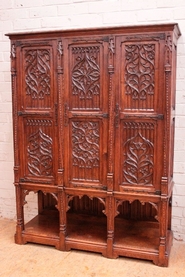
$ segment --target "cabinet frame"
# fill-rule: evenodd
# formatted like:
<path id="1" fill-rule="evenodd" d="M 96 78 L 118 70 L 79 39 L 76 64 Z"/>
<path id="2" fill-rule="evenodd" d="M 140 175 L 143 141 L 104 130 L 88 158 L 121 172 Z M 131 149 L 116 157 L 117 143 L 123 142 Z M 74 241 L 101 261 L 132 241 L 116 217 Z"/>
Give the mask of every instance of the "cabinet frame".
<path id="1" fill-rule="evenodd" d="M 177 23 L 155 25 L 115 27 L 106 28 L 7 34 L 11 41 L 11 65 L 14 145 L 14 182 L 16 194 L 17 221 L 15 242 L 19 244 L 30 242 L 55 246 L 59 250 L 66 251 L 77 249 L 102 253 L 104 257 L 113 258 L 120 256 L 151 260 L 158 266 L 168 266 L 169 257 L 173 236 L 171 228 L 171 217 L 173 184 L 174 118 L 175 104 L 176 57 L 177 40 L 181 34 Z M 29 192 L 36 192 L 38 199 L 38 215 L 29 222 L 24 222 L 24 206 Z"/>

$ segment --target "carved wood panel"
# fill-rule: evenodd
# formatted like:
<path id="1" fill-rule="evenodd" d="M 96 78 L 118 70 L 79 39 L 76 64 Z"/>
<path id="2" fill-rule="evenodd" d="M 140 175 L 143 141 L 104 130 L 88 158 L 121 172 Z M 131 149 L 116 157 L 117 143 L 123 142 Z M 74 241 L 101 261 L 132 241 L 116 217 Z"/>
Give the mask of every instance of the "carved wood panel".
<path id="1" fill-rule="evenodd" d="M 76 110 L 76 109 L 83 110 L 101 110 L 102 88 L 102 80 L 101 71 L 103 68 L 103 59 L 102 46 L 99 44 L 94 44 L 88 45 L 86 42 L 85 45 L 81 44 L 72 45 L 69 47 L 70 65 L 70 78 L 69 82 L 71 103 L 71 109 Z"/>
<path id="2" fill-rule="evenodd" d="M 84 103 L 83 108 L 95 108 L 99 107 L 100 89 L 100 75 L 99 56 L 100 51 L 99 46 L 91 47 L 73 47 L 72 52 L 75 57 L 74 66 L 72 72 L 72 95 L 76 97 L 78 102 Z M 95 102 L 94 106 L 91 105 Z"/>
<path id="3" fill-rule="evenodd" d="M 140 184 L 145 185 L 149 185 L 153 183 L 154 165 L 154 137 L 153 133 L 154 125 L 150 123 L 123 122 L 123 134 L 122 149 L 123 161 L 122 168 L 123 184 L 127 184 L 136 185 Z M 150 135 L 146 137 L 145 131 L 149 129 Z M 135 129 L 133 133 L 132 131 L 133 127 Z"/>
<path id="4" fill-rule="evenodd" d="M 122 121 L 121 130 L 121 166 L 122 174 L 121 172 L 122 180 L 122 185 L 131 185 L 136 186 L 140 185 L 145 186 L 149 186 L 153 185 L 154 169 L 154 156 L 155 138 L 154 131 L 155 127 L 155 123 L 151 122 L 132 122 Z"/>
<path id="5" fill-rule="evenodd" d="M 24 145 L 22 156 L 22 160 L 24 160 L 23 176 L 30 178 L 49 178 L 53 177 L 54 173 L 54 162 L 55 164 L 54 154 L 55 136 L 53 132 L 53 121 L 50 119 L 44 119 L 27 117 L 23 119 L 23 147 Z"/>
<path id="6" fill-rule="evenodd" d="M 127 42 L 121 43 L 122 59 L 121 71 L 120 75 L 122 85 L 121 88 L 122 105 L 122 109 L 126 111 L 136 111 L 134 110 L 143 111 L 153 111 L 156 109 L 157 93 L 158 66 L 158 43 L 153 41 L 141 42 L 137 41 L 129 42 L 125 41 Z"/>
<path id="7" fill-rule="evenodd" d="M 80 120 L 82 121 L 72 121 L 71 124 L 71 139 L 70 137 L 71 143 L 71 176 L 72 180 L 77 181 L 83 180 L 84 181 L 100 181 L 100 140 L 101 140 L 100 135 L 100 122 L 94 121 Z"/>
<path id="8" fill-rule="evenodd" d="M 22 77 L 23 103 L 24 109 L 35 109 L 33 108 L 42 109 L 49 109 L 53 106 L 54 86 L 54 82 L 52 72 L 54 72 L 53 67 L 53 50 L 51 46 L 37 45 L 34 48 L 34 44 L 32 47 L 28 46 L 24 47 L 21 53 L 22 55 L 22 67 L 21 71 Z"/>

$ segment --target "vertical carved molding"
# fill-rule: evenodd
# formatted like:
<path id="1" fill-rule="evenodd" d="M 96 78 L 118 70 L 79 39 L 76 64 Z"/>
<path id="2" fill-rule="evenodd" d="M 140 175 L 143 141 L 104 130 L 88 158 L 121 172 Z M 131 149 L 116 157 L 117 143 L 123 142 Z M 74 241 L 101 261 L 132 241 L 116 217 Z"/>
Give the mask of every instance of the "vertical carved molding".
<path id="1" fill-rule="evenodd" d="M 64 93 L 64 85 L 63 66 L 63 47 L 61 39 L 59 42 L 58 40 L 58 45 L 57 52 L 58 50 L 57 57 L 57 63 L 58 85 L 58 95 L 59 107 L 57 113 L 58 115 L 59 113 L 59 135 L 58 139 L 59 149 L 59 161 L 58 180 L 58 186 L 63 185 L 63 111 Z"/>
<path id="2" fill-rule="evenodd" d="M 58 68 L 57 66 L 58 82 L 58 111 L 59 117 L 58 122 L 59 138 L 58 136 L 59 152 L 59 163 L 58 176 L 59 196 L 59 204 L 58 202 L 59 208 L 60 221 L 59 224 L 59 249 L 61 250 L 65 250 L 66 225 L 66 208 L 65 193 L 63 187 L 63 170 L 64 172 L 63 166 L 64 168 L 63 159 L 63 135 L 64 129 L 63 131 L 64 113 L 64 85 L 63 64 L 63 45 L 61 40 L 58 41 L 58 45 L 57 52 L 58 50 L 57 56 Z"/>
<path id="3" fill-rule="evenodd" d="M 109 135 L 108 142 L 109 151 L 108 160 L 108 171 L 107 182 L 108 190 L 111 191 L 113 190 L 113 153 L 114 133 L 114 103 L 115 99 L 114 98 L 113 87 L 113 83 L 114 65 L 115 44 L 114 38 L 115 37 L 110 37 L 109 39 L 109 43 L 108 62 L 109 84 L 109 130 L 108 137 Z"/>
<path id="4" fill-rule="evenodd" d="M 108 164 L 107 185 L 108 191 L 113 191 L 113 154 L 114 132 L 114 102 L 113 85 L 114 64 L 115 44 L 115 42 L 114 37 L 110 37 L 109 40 L 108 65 L 109 81 L 109 119 L 108 148 L 109 146 Z M 114 200 L 112 195 L 108 192 L 107 203 L 106 207 L 107 219 L 107 256 L 111 258 L 113 255 L 113 251 L 114 231 L 114 217 L 115 217 L 113 209 L 114 207 Z"/>
<path id="5" fill-rule="evenodd" d="M 11 70 L 12 88 L 12 93 L 13 111 L 13 121 L 14 127 L 13 125 L 14 131 L 14 161 L 15 167 L 18 166 L 19 161 L 18 160 L 18 148 L 17 131 L 18 120 L 17 105 L 17 96 L 16 85 L 17 81 L 16 72 L 16 47 L 14 42 L 12 40 L 11 49 Z"/>
<path id="6" fill-rule="evenodd" d="M 18 131 L 17 133 L 18 127 L 18 109 L 17 104 L 18 106 L 17 97 L 17 93 L 16 86 L 17 88 L 16 63 L 16 47 L 14 41 L 12 41 L 11 48 L 11 56 L 10 54 L 11 60 L 11 69 L 12 89 L 12 96 L 13 108 L 12 106 L 13 112 L 13 120 L 14 140 L 14 182 L 16 194 L 16 202 L 17 222 L 16 229 L 15 242 L 19 244 L 23 244 L 22 238 L 22 234 L 24 223 L 23 213 L 22 202 L 22 196 L 21 189 L 19 185 L 19 166 L 18 145 Z"/>
<path id="7" fill-rule="evenodd" d="M 166 105 L 166 115 L 165 126 L 164 131 L 165 129 L 164 136 L 164 163 L 163 176 L 164 176 L 162 179 L 161 186 L 162 194 L 167 194 L 168 171 L 169 165 L 168 167 L 169 162 L 167 145 L 169 140 L 169 136 L 170 130 L 169 131 L 170 121 L 170 104 L 171 84 L 171 73 L 172 49 L 172 39 L 170 34 L 169 33 L 166 37 L 165 48 L 165 85 Z"/>

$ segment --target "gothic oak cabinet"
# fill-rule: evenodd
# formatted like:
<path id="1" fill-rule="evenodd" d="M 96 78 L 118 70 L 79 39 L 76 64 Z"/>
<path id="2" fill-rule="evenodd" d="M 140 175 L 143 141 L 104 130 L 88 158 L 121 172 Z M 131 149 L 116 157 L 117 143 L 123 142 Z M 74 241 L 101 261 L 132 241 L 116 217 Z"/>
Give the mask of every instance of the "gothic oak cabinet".
<path id="1" fill-rule="evenodd" d="M 67 251 L 77 249 L 102 253 L 104 257 L 113 258 L 124 256 L 152 260 L 156 265 L 167 266 L 172 242 L 171 219 L 171 205 L 173 185 L 174 114 L 175 109 L 176 47 L 180 32 L 177 24 L 170 23 L 158 25 L 72 30 L 8 34 L 11 41 L 11 64 L 13 103 L 14 154 L 15 164 L 14 169 L 15 179 L 17 218 L 15 242 L 19 244 L 30 242 L 55 246 L 59 250 Z M 28 222 L 24 222 L 24 206 L 27 194 L 34 192 L 38 197 L 38 215 Z"/>

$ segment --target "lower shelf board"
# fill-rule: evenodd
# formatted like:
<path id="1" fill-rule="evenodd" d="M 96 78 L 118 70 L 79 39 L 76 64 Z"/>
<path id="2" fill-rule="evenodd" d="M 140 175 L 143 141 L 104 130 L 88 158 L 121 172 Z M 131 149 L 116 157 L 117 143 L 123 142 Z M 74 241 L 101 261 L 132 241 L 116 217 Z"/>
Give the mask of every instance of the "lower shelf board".
<path id="1" fill-rule="evenodd" d="M 90 243 L 96 243 L 96 244 L 100 243 L 106 244 L 107 236 L 107 224 L 106 217 L 101 216 L 98 217 L 90 215 L 83 214 L 77 214 L 69 213 L 67 217 L 67 235 L 66 239 L 67 241 L 72 240 Z"/>
<path id="2" fill-rule="evenodd" d="M 23 233 L 23 237 L 25 241 L 51 245 L 56 245 L 56 241 L 59 241 L 59 216 L 58 211 L 54 210 L 46 210 L 42 212 L 44 213 L 38 215 L 31 220 L 27 223 L 26 222 L 25 227 Z"/>
<path id="3" fill-rule="evenodd" d="M 158 251 L 159 247 L 159 226 L 157 222 L 139 221 L 131 220 L 127 220 L 120 218 L 116 218 L 115 221 L 115 228 L 114 243 L 114 247 L 120 247 L 136 249 L 140 250 L 153 251 Z"/>
<path id="4" fill-rule="evenodd" d="M 114 219 L 114 239 L 112 245 L 112 255 L 107 254 L 108 249 L 107 246 L 107 216 L 96 216 L 84 214 L 71 213 L 67 213 L 66 236 L 64 244 L 65 244 L 65 250 L 76 249 L 97 252 L 99 252 L 106 256 L 114 258 L 120 256 L 124 256 L 154 260 L 159 254 L 159 226 L 158 222 L 127 220 L 119 217 Z M 22 231 L 23 242 L 31 242 L 55 246 L 59 249 L 60 242 L 59 241 L 59 215 L 58 211 L 49 211 L 45 210 L 43 213 L 38 215 L 26 224 L 23 233 Z M 168 256 L 172 242 L 172 232 L 168 231 L 166 256 Z M 110 243 L 109 245 L 109 251 L 110 249 Z"/>

